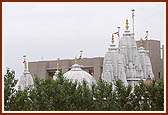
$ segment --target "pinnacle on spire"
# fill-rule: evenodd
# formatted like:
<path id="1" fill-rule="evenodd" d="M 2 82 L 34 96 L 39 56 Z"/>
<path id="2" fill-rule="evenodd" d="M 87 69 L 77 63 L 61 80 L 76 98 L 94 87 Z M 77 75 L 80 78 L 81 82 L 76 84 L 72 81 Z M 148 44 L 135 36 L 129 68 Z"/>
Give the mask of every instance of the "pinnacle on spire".
<path id="1" fill-rule="evenodd" d="M 26 59 L 26 55 L 22 56 L 24 57 L 24 62 L 23 60 L 24 65 L 24 69 L 26 70 L 23 71 L 27 71 L 27 64 Z"/>
<path id="2" fill-rule="evenodd" d="M 77 57 L 75 57 L 75 64 L 77 64 Z"/>
<path id="3" fill-rule="evenodd" d="M 57 71 L 59 71 L 59 63 L 57 63 Z"/>
<path id="4" fill-rule="evenodd" d="M 141 37 L 140 42 L 140 47 L 143 47 L 143 42 Z"/>
<path id="5" fill-rule="evenodd" d="M 114 35 L 112 33 L 112 44 L 114 44 Z"/>
<path id="6" fill-rule="evenodd" d="M 128 24 L 128 19 L 126 19 L 126 29 L 127 31 L 129 27 Z"/>

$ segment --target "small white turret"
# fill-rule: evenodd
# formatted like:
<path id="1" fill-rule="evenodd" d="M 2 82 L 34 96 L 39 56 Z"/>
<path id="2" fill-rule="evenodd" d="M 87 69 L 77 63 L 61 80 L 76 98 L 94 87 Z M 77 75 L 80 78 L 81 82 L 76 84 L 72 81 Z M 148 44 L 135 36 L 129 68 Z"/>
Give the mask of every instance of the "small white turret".
<path id="1" fill-rule="evenodd" d="M 28 70 L 27 66 L 26 57 L 27 56 L 23 56 L 24 58 L 24 63 L 23 61 L 24 65 L 24 69 L 23 76 L 22 74 L 19 81 L 19 85 L 22 91 L 23 90 L 26 89 L 24 88 L 31 86 L 29 87 L 33 87 L 33 83 L 34 84 L 32 76 Z"/>
<path id="2" fill-rule="evenodd" d="M 59 63 L 57 63 L 57 69 L 53 77 L 53 81 L 54 79 L 55 81 L 58 76 L 60 71 L 59 70 Z"/>
<path id="3" fill-rule="evenodd" d="M 108 47 L 108 51 L 105 55 L 103 63 L 103 67 L 102 80 L 104 80 L 110 83 L 114 84 L 115 80 L 118 79 L 122 80 L 125 85 L 127 86 L 128 84 L 126 78 L 124 67 L 124 65 L 123 56 L 119 54 L 118 49 L 114 43 L 114 37 L 112 33 L 112 44 L 111 44 L 109 49 Z"/>
<path id="4" fill-rule="evenodd" d="M 154 78 L 154 75 L 152 71 L 152 67 L 150 59 L 148 53 L 147 49 L 146 51 L 145 48 L 143 46 L 143 42 L 141 37 L 140 43 L 140 47 L 138 49 L 139 56 L 140 62 L 142 66 L 143 75 L 143 79 L 145 79 L 149 76 L 152 78 Z"/>

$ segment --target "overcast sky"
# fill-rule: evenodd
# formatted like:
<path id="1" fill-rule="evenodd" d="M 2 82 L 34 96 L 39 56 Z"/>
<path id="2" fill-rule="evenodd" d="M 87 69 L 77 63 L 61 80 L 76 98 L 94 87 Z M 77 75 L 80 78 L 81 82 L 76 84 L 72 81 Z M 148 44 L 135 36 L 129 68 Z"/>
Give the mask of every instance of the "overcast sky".
<path id="1" fill-rule="evenodd" d="M 14 3 L 3 3 L 3 24 L 4 60 L 4 72 L 6 73 L 5 68 L 8 67 L 16 71 L 16 77 L 19 78 L 23 71 L 23 55 L 27 55 L 27 61 L 35 61 L 48 60 L 56 60 L 57 58 L 64 59 L 70 59 L 75 58 L 75 56 L 79 57 L 80 53 L 80 50 L 83 50 L 83 57 L 102 57 L 104 56 L 111 41 L 111 34 L 117 31 L 117 27 L 120 26 L 120 35 L 124 33 L 125 27 L 125 20 L 128 19 L 129 23 L 130 30 L 132 31 L 132 22 L 131 9 L 135 9 L 135 39 L 138 40 L 145 37 L 145 31 L 148 30 L 149 32 L 149 39 L 160 40 L 163 45 L 165 42 L 164 34 L 165 30 L 165 4 L 161 3 L 108 3 L 110 2 L 102 3 L 56 3 L 20 3 L 16 2 Z M 115 43 L 117 43 L 117 37 L 115 37 Z"/>

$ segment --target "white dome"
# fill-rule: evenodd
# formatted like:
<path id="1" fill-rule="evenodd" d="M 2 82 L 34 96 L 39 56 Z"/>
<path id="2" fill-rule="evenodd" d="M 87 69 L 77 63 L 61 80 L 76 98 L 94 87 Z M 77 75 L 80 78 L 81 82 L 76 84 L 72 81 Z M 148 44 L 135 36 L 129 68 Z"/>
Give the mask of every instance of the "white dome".
<path id="1" fill-rule="evenodd" d="M 80 65 L 76 64 L 72 65 L 72 66 L 71 70 L 65 73 L 64 76 L 64 77 L 69 79 L 73 81 L 73 82 L 77 81 L 78 83 L 82 83 L 84 79 L 86 81 L 89 86 L 91 86 L 92 83 L 96 83 L 96 82 L 95 78 L 88 73 L 84 71 L 80 68 Z"/>

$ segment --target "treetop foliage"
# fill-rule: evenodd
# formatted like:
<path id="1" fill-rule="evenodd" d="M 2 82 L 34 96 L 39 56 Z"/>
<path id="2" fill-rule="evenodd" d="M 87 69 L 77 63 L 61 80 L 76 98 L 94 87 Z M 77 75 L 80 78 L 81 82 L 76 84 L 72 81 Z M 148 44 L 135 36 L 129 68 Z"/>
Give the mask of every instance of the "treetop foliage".
<path id="1" fill-rule="evenodd" d="M 113 85 L 104 81 L 100 79 L 97 84 L 93 84 L 90 89 L 85 81 L 81 84 L 75 83 L 70 80 L 64 78 L 61 72 L 56 80 L 54 80 L 50 77 L 47 77 L 41 81 L 37 76 L 34 80 L 34 87 L 29 87 L 23 90 L 16 90 L 15 87 L 18 81 L 14 79 L 15 75 L 15 72 L 8 69 L 7 68 L 7 72 L 4 76 L 4 110 L 7 111 L 164 111 L 164 87 L 163 80 L 156 81 L 154 78 L 150 84 L 145 84 L 142 80 L 135 87 L 133 91 L 131 85 L 125 86 L 120 79 L 115 82 L 115 88 L 113 88 Z"/>

